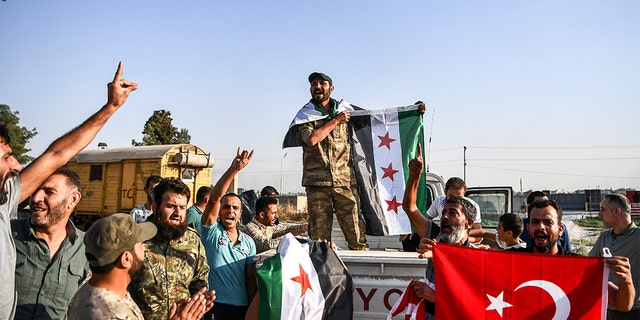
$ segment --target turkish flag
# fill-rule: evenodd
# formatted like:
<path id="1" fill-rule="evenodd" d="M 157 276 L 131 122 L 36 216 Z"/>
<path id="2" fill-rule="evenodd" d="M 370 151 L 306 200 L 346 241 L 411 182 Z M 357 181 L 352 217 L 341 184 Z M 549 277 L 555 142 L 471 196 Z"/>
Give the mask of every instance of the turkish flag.
<path id="1" fill-rule="evenodd" d="M 574 256 L 566 256 L 477 249 L 440 243 L 434 247 L 434 264 L 436 283 L 436 319 L 602 319 L 606 319 L 608 273 L 601 258 Z"/>

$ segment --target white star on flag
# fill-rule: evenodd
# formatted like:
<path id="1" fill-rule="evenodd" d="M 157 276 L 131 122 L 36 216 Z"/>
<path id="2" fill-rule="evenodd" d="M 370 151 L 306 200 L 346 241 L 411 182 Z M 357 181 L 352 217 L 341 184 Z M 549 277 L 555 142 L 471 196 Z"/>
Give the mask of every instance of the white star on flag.
<path id="1" fill-rule="evenodd" d="M 504 301 L 503 297 L 504 291 L 503 291 L 496 297 L 494 297 L 488 294 L 486 294 L 489 299 L 492 303 L 485 309 L 488 310 L 496 310 L 500 316 L 501 318 L 503 313 L 503 308 L 512 307 L 512 305 Z"/>

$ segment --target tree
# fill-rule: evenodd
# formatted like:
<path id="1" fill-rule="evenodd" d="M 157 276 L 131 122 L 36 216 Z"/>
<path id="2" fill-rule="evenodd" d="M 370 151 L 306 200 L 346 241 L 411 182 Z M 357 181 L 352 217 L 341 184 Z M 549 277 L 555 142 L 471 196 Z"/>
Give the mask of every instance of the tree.
<path id="1" fill-rule="evenodd" d="M 20 127 L 19 122 L 18 111 L 13 112 L 8 105 L 0 104 L 0 125 L 4 125 L 8 128 L 10 139 L 10 146 L 14 155 L 19 163 L 26 164 L 34 159 L 34 158 L 26 154 L 32 150 L 25 147 L 25 145 L 37 134 L 36 127 L 30 130 L 25 127 Z"/>
<path id="2" fill-rule="evenodd" d="M 174 126 L 172 124 L 171 112 L 164 110 L 156 110 L 147 121 L 142 132 L 143 134 L 142 142 L 138 142 L 132 139 L 132 146 L 156 145 L 177 144 L 190 143 L 191 136 L 189 135 L 188 130 L 183 128 L 179 130 Z"/>

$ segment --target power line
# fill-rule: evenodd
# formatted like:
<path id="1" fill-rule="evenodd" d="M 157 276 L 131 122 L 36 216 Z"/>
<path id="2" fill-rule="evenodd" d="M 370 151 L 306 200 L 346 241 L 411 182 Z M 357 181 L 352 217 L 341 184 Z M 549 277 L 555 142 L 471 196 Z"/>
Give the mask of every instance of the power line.
<path id="1" fill-rule="evenodd" d="M 546 172 L 527 170 L 519 170 L 513 169 L 501 168 L 486 166 L 472 165 L 468 165 L 471 167 L 476 167 L 481 168 L 498 170 L 516 172 L 520 172 L 540 174 L 556 175 L 567 176 L 584 177 L 599 178 L 604 178 L 627 179 L 640 179 L 640 177 L 616 176 L 604 176 L 589 174 L 590 175 L 578 174 L 561 173 L 551 172 Z"/>
<path id="2" fill-rule="evenodd" d="M 549 146 L 541 147 L 529 147 L 531 146 L 523 147 L 525 146 L 519 147 L 508 147 L 502 146 L 498 147 L 494 146 L 467 146 L 467 148 L 482 149 L 496 149 L 519 150 L 529 150 L 533 149 L 540 150 L 549 149 L 553 150 L 562 149 L 574 149 L 572 150 L 579 149 L 629 149 L 640 148 L 640 145 L 630 145 L 626 146 L 578 146 L 580 147 L 572 146 L 557 146 L 553 147 Z M 458 147 L 459 150 L 463 147 Z"/>
<path id="3" fill-rule="evenodd" d="M 598 161 L 621 160 L 640 160 L 640 157 L 620 157 L 618 158 L 557 158 L 551 159 L 547 158 L 539 159 L 540 158 L 532 159 L 518 159 L 510 158 L 512 159 L 500 158 L 493 159 L 489 158 L 480 158 L 476 159 L 472 158 L 469 158 L 468 161 L 533 161 L 537 162 L 544 161 Z"/>

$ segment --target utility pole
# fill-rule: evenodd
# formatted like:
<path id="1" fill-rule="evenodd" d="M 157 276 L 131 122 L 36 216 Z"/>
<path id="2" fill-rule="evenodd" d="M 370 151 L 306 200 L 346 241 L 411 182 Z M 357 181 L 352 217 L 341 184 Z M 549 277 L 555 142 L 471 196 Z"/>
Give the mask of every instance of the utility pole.
<path id="1" fill-rule="evenodd" d="M 520 193 L 522 193 L 522 179 L 520 176 Z"/>
<path id="2" fill-rule="evenodd" d="M 465 183 L 467 182 L 466 175 L 466 164 L 467 166 L 466 157 L 466 152 L 467 148 L 468 147 L 464 146 L 463 157 L 463 179 L 465 182 Z"/>
<path id="3" fill-rule="evenodd" d="M 283 161 L 286 157 L 287 155 L 286 151 L 285 153 L 281 159 L 280 177 L 279 193 L 283 193 Z"/>

